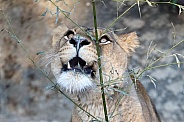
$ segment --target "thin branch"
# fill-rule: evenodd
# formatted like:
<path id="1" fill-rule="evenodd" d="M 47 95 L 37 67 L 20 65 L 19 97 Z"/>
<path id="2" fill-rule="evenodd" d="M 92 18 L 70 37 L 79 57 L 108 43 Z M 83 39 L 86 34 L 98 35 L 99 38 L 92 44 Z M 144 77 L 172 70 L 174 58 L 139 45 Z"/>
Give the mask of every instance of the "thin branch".
<path id="1" fill-rule="evenodd" d="M 173 63 L 164 64 L 160 65 L 147 68 L 147 70 L 152 70 L 156 68 L 159 68 L 173 65 L 184 64 L 184 62 L 177 62 L 179 63 L 175 62 Z"/>
<path id="2" fill-rule="evenodd" d="M 105 96 L 103 82 L 102 70 L 101 65 L 101 60 L 100 56 L 101 58 L 99 43 L 98 38 L 97 23 L 96 11 L 95 0 L 92 0 L 93 10 L 94 23 L 95 31 L 96 43 L 96 47 L 98 58 L 98 65 L 100 68 L 99 69 L 100 81 L 101 89 L 102 99 L 104 111 L 105 118 L 106 122 L 109 122 L 108 117 L 107 109 Z"/>
<path id="3" fill-rule="evenodd" d="M 114 25 L 117 20 L 118 20 L 126 13 L 138 3 L 135 3 L 133 4 L 125 11 L 112 22 L 106 29 L 103 33 L 105 33 Z"/>
<path id="4" fill-rule="evenodd" d="M 141 78 L 139 77 L 146 71 L 151 69 L 149 68 L 155 68 L 160 66 L 153 67 L 153 65 L 163 58 L 173 49 L 179 45 L 183 42 L 184 42 L 184 39 L 182 40 L 170 48 L 169 50 L 162 54 L 162 56 L 161 56 L 156 60 L 147 66 L 137 77 L 137 78 Z M 164 64 L 163 66 L 170 65 L 168 64 Z M 176 62 L 176 64 L 177 64 L 177 63 Z"/>

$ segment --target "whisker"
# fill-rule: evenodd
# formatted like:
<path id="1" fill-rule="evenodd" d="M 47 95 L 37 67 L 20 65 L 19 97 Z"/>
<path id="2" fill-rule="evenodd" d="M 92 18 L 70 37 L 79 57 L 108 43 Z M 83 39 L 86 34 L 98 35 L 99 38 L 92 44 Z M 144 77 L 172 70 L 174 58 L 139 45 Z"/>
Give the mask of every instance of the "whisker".
<path id="1" fill-rule="evenodd" d="M 40 64 L 42 66 L 46 64 L 52 60 L 55 56 L 52 55 L 52 56 L 42 58 Z"/>
<path id="2" fill-rule="evenodd" d="M 58 54 L 55 54 L 54 51 L 50 50 L 52 51 L 49 51 L 45 53 L 44 53 L 39 62 L 39 64 L 41 67 L 44 66 L 43 69 L 46 73 L 46 70 L 49 65 L 50 63 L 51 65 L 51 63 L 56 56 L 58 56 Z"/>

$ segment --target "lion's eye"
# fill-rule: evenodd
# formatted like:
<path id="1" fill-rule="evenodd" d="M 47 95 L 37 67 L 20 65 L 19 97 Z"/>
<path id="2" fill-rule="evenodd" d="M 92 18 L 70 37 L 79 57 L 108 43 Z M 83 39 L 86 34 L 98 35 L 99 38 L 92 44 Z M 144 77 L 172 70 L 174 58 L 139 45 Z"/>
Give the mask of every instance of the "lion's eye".
<path id="1" fill-rule="evenodd" d="M 107 44 L 111 43 L 111 41 L 108 36 L 105 35 L 101 37 L 99 41 L 100 44 Z"/>
<path id="2" fill-rule="evenodd" d="M 64 38 L 67 40 L 71 39 L 74 35 L 74 32 L 71 30 L 69 30 L 65 33 Z"/>

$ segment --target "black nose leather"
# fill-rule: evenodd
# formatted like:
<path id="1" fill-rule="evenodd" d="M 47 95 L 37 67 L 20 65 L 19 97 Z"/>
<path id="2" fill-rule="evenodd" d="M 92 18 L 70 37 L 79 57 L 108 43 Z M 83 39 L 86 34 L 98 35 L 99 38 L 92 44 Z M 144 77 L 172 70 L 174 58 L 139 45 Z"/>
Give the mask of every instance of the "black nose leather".
<path id="1" fill-rule="evenodd" d="M 69 43 L 74 45 L 75 48 L 77 44 L 77 43 L 72 37 L 69 41 Z"/>
<path id="2" fill-rule="evenodd" d="M 82 46 L 91 44 L 90 43 L 86 38 L 85 40 L 81 40 L 83 41 L 79 44 Z"/>
<path id="3" fill-rule="evenodd" d="M 69 41 L 70 44 L 73 44 L 74 47 L 79 48 L 80 48 L 85 45 L 89 45 L 91 43 L 86 39 L 85 38 L 83 39 L 71 38 Z"/>

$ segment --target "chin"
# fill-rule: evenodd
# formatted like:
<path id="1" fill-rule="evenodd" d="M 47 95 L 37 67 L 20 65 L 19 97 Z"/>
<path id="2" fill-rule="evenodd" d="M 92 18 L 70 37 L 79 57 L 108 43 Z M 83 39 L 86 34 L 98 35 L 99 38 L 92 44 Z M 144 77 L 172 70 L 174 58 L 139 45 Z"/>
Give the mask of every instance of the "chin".
<path id="1" fill-rule="evenodd" d="M 68 71 L 62 72 L 57 80 L 57 82 L 61 88 L 65 90 L 67 93 L 71 94 L 84 92 L 89 90 L 93 88 L 96 85 L 92 82 L 94 82 L 94 79 L 88 74 L 83 73 L 78 71 L 72 70 Z"/>

